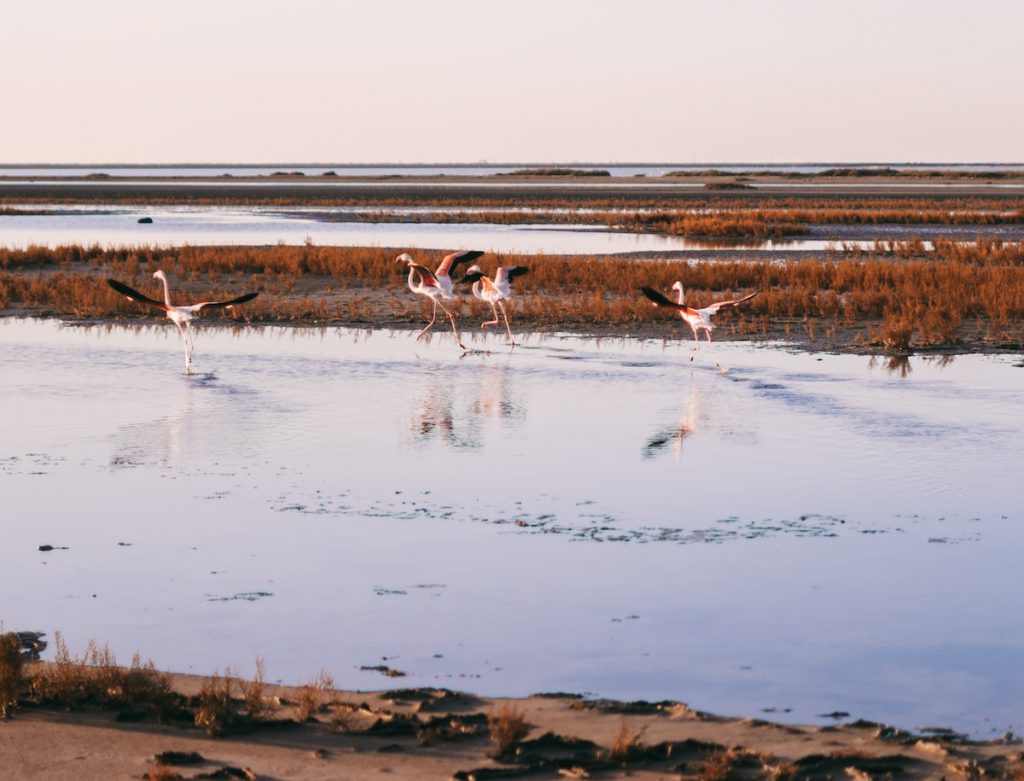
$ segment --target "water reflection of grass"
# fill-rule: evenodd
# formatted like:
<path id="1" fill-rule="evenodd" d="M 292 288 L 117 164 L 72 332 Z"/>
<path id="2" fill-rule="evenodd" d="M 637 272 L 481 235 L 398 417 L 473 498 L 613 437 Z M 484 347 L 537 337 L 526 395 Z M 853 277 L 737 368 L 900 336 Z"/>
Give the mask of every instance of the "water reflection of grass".
<path id="1" fill-rule="evenodd" d="M 641 335 L 678 335 L 678 320 L 653 312 L 637 291 L 643 284 L 666 291 L 677 278 L 687 286 L 687 304 L 700 307 L 720 298 L 757 289 L 761 294 L 735 313 L 722 313 L 719 335 L 758 335 L 863 346 L 877 345 L 896 350 L 917 346 L 996 345 L 1015 348 L 1024 342 L 1024 243 L 989 240 L 966 243 L 937 240 L 931 252 L 918 240 L 884 243 L 840 256 L 766 263 L 737 260 L 695 264 L 680 260 L 627 260 L 606 257 L 502 255 L 490 263 L 528 266 L 532 272 L 521 280 L 513 303 L 517 323 L 525 329 L 606 332 L 610 329 Z M 422 315 L 394 262 L 394 250 L 308 246 L 141 248 L 107 249 L 77 246 L 0 251 L 0 311 L 83 318 L 137 317 L 138 307 L 109 290 L 102 280 L 112 276 L 147 291 L 154 270 L 165 268 L 184 295 L 216 298 L 259 286 L 261 298 L 223 317 L 254 322 L 388 326 L 417 322 Z M 441 253 L 419 253 L 417 257 L 431 266 Z M 471 304 L 467 296 L 462 305 L 467 315 Z"/>

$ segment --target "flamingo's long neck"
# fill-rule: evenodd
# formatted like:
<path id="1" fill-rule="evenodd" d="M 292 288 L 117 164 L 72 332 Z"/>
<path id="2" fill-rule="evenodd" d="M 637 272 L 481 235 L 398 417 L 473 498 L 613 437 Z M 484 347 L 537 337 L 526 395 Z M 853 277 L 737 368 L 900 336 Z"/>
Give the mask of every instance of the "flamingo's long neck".
<path id="1" fill-rule="evenodd" d="M 169 309 L 173 308 L 170 300 L 168 283 L 166 277 L 162 276 L 160 278 L 163 285 L 164 291 L 165 303 Z"/>
<path id="2" fill-rule="evenodd" d="M 678 289 L 678 303 L 683 306 L 685 302 L 684 299 L 684 290 L 681 286 Z"/>
<path id="3" fill-rule="evenodd" d="M 408 286 L 411 290 L 415 292 L 418 288 L 416 281 L 416 279 L 419 275 L 417 271 L 410 265 L 409 269 L 408 282 Z"/>

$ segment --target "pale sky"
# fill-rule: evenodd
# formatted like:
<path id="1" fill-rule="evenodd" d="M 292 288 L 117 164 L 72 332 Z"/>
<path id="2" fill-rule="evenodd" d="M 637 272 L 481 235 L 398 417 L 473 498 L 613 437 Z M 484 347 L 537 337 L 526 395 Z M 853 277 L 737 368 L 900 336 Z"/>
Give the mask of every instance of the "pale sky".
<path id="1" fill-rule="evenodd" d="M 519 0 L 504 3 L 479 0 L 287 0 L 0 0 L 0 162 L 552 162 L 596 161 L 669 162 L 1019 162 L 1024 160 L 1024 2 L 1011 0 Z"/>

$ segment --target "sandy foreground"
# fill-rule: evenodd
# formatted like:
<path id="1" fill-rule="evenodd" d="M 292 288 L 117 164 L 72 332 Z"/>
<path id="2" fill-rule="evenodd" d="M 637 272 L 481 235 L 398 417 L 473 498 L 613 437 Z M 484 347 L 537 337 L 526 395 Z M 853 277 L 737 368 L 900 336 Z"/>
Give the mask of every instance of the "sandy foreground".
<path id="1" fill-rule="evenodd" d="M 7 779 L 85 779 L 146 778 L 158 765 L 157 755 L 177 751 L 181 757 L 165 756 L 163 778 L 338 779 L 627 778 L 645 779 L 808 778 L 1024 778 L 1024 747 L 1012 735 L 993 742 L 972 742 L 964 736 L 938 729 L 915 734 L 867 722 L 842 723 L 838 713 L 836 726 L 789 726 L 751 719 L 724 718 L 697 712 L 679 703 L 588 701 L 572 695 L 541 695 L 515 700 L 487 699 L 440 689 L 397 689 L 380 693 L 328 691 L 316 716 L 301 725 L 294 720 L 299 693 L 296 689 L 267 685 L 265 695 L 273 705 L 266 720 L 225 737 L 211 738 L 192 724 L 160 725 L 148 719 L 137 721 L 128 713 L 88 709 L 72 712 L 28 706 L 0 725 L 0 777 Z M 486 718 L 506 704 L 520 711 L 529 726 L 527 738 L 497 761 Z M 191 696 L 199 691 L 201 678 L 176 674 L 173 678 L 176 691 Z"/>

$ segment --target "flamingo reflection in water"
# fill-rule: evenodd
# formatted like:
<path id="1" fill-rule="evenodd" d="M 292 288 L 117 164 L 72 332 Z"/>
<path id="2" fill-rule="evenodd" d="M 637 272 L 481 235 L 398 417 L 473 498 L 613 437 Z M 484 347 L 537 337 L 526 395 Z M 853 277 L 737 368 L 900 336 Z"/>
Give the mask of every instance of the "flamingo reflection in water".
<path id="1" fill-rule="evenodd" d="M 652 458 L 669 448 L 677 460 L 682 456 L 683 441 L 697 432 L 701 415 L 700 392 L 696 381 L 691 386 L 691 391 L 688 399 L 683 402 L 680 413 L 678 424 L 661 429 L 649 437 L 643 449 L 643 458 Z"/>

